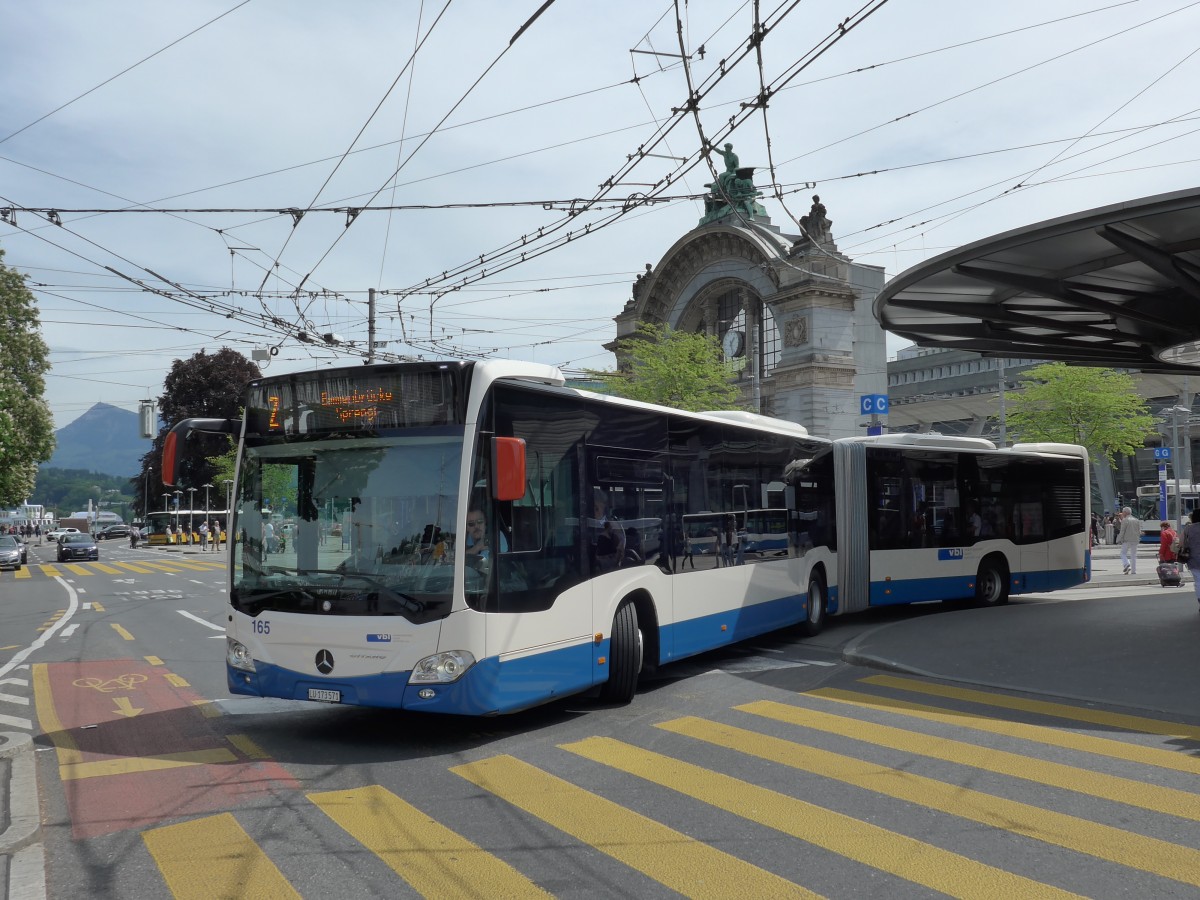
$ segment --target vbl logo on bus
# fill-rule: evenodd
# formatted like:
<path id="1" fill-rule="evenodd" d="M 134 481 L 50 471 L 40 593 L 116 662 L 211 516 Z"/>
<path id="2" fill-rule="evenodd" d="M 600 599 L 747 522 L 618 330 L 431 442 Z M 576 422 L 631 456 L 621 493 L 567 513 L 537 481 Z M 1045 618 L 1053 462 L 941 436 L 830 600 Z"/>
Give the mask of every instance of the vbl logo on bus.
<path id="1" fill-rule="evenodd" d="M 944 548 L 938 550 L 938 560 L 962 560 L 964 557 L 964 550 L 961 548 Z"/>

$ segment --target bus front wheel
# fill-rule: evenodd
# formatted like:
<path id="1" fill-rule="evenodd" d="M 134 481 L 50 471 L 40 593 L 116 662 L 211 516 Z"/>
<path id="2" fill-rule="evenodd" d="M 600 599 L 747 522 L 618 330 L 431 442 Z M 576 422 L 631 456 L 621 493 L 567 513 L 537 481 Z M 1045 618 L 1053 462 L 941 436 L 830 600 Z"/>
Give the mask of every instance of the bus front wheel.
<path id="1" fill-rule="evenodd" d="M 975 599 L 978 606 L 999 606 L 1008 602 L 1008 574 L 1006 566 L 993 560 L 986 560 L 981 564 L 975 583 Z"/>
<path id="2" fill-rule="evenodd" d="M 824 581 L 819 573 L 813 573 L 810 577 L 808 588 L 808 606 L 806 618 L 802 624 L 802 631 L 807 636 L 815 636 L 820 633 L 824 626 L 826 615 L 826 593 Z"/>
<path id="3" fill-rule="evenodd" d="M 638 625 L 637 612 L 633 602 L 626 600 L 618 608 L 614 618 L 609 649 L 609 678 L 600 688 L 600 698 L 603 702 L 625 704 L 633 699 L 642 665 L 643 647 L 642 635 Z"/>

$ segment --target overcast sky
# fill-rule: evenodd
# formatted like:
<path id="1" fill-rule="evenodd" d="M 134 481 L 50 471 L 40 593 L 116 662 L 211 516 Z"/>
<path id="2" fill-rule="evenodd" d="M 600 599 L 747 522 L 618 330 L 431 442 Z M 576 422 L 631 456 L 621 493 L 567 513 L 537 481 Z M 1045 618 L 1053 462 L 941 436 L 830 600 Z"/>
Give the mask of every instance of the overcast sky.
<path id="1" fill-rule="evenodd" d="M 376 288 L 379 353 L 432 358 L 499 356 L 557 364 L 572 372 L 615 364 L 603 349 L 636 275 L 698 222 L 709 171 L 698 136 L 733 144 L 743 166 L 752 166 L 771 220 L 789 233 L 819 192 L 841 251 L 892 276 L 944 250 L 1026 224 L 1116 202 L 1195 186 L 1200 143 L 1199 3 L 1161 0 L 978 3 L 954 0 L 814 0 L 762 3 L 762 67 L 747 40 L 754 28 L 754 2 L 679 2 L 688 66 L 682 65 L 674 4 L 652 0 L 557 0 L 525 28 L 543 0 L 346 0 L 193 0 L 187 3 L 60 0 L 6 5 L 0 37 L 0 206 L 17 209 L 0 228 L 5 263 L 29 275 L 52 356 L 47 395 L 58 429 L 100 401 L 130 409 L 159 394 L 170 363 L 202 349 L 276 350 L 267 374 L 362 360 L 298 341 L 296 333 L 335 334 L 361 350 L 367 345 L 367 289 Z M 690 80 L 699 96 L 699 124 L 685 111 Z M 742 105 L 763 92 L 771 93 L 766 112 Z"/>

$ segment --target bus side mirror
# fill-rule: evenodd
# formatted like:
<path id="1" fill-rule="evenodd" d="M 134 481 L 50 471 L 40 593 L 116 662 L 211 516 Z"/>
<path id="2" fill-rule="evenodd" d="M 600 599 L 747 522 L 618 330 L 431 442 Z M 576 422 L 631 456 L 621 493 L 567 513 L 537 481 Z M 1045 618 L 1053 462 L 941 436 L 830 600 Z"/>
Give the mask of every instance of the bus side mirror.
<path id="1" fill-rule="evenodd" d="M 161 464 L 162 481 L 165 486 L 174 486 L 177 479 L 178 458 L 181 451 L 180 442 L 188 437 L 193 431 L 214 434 L 237 434 L 241 427 L 241 420 L 202 418 L 187 418 L 175 424 L 165 436 Z"/>
<path id="2" fill-rule="evenodd" d="M 524 439 L 511 437 L 492 437 L 492 446 L 493 498 L 499 501 L 515 501 L 524 497 L 526 481 L 526 445 Z"/>

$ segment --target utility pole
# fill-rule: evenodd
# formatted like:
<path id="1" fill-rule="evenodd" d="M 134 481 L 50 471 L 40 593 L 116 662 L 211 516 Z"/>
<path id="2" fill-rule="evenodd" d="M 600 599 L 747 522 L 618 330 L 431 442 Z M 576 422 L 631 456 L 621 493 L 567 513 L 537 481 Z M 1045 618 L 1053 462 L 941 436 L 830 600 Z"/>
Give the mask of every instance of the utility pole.
<path id="1" fill-rule="evenodd" d="M 366 362 L 371 365 L 375 360 L 375 353 L 376 333 L 375 329 L 376 309 L 376 291 L 373 287 L 368 289 L 368 353 Z"/>

